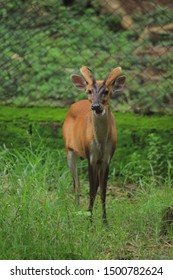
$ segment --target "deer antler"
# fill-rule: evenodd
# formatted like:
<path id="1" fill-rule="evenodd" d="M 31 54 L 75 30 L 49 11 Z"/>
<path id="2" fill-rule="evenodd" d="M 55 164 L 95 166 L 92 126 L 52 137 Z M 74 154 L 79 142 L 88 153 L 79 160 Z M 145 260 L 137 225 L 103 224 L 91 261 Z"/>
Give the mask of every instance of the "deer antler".
<path id="1" fill-rule="evenodd" d="M 113 69 L 105 80 L 106 87 L 107 86 L 109 86 L 114 79 L 121 73 L 122 69 L 121 67 L 117 67 Z"/>
<path id="2" fill-rule="evenodd" d="M 84 66 L 80 68 L 80 71 L 83 76 L 89 85 L 92 85 L 93 84 L 95 80 L 93 76 L 92 72 L 90 68 L 86 66 Z"/>

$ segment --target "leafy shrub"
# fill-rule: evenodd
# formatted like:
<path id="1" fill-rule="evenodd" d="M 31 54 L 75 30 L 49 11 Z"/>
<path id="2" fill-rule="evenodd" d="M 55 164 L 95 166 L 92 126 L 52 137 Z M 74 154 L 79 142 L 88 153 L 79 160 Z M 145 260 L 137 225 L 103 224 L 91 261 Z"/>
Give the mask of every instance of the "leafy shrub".
<path id="1" fill-rule="evenodd" d="M 171 171 L 173 167 L 173 149 L 171 141 L 166 143 L 159 135 L 154 133 L 150 133 L 146 139 L 145 144 L 145 148 L 134 151 L 127 157 L 128 163 L 125 164 L 120 172 L 124 177 L 126 181 L 137 181 L 141 178 L 146 177 L 150 178 L 153 177 L 157 177 L 161 179 L 161 180 L 169 174 L 171 177 Z"/>
<path id="2" fill-rule="evenodd" d="M 153 133 L 150 133 L 147 139 L 148 148 L 147 146 L 147 158 L 154 171 L 155 174 L 158 175 L 162 175 L 164 176 L 167 171 L 169 161 L 171 163 L 173 163 L 173 149 L 172 144 L 171 142 L 165 143 L 163 141 L 160 136 L 157 135 Z"/>

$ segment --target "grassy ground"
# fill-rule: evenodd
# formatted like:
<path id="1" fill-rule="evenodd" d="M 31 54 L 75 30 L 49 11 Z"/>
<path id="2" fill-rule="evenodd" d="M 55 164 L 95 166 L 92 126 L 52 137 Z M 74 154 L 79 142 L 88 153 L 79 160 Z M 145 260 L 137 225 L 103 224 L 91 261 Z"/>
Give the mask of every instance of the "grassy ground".
<path id="1" fill-rule="evenodd" d="M 147 259 L 173 259 L 172 225 L 173 217 L 173 188 L 172 173 L 173 159 L 172 136 L 172 116 L 158 116 L 148 117 L 129 114 L 115 113 L 118 131 L 118 145 L 116 154 L 111 163 L 107 193 L 107 213 L 109 226 L 105 227 L 101 220 L 101 205 L 99 195 L 97 197 L 94 209 L 94 219 L 93 224 L 90 223 L 87 210 L 89 202 L 87 172 L 87 161 L 80 161 L 79 166 L 81 185 L 81 191 L 80 208 L 75 207 L 71 175 L 67 167 L 60 124 L 64 118 L 66 110 L 61 109 L 1 107 L 0 128 L 0 208 L 1 212 L 0 219 L 0 259 Z"/>
<path id="2" fill-rule="evenodd" d="M 142 177 L 136 175 L 127 181 L 128 165 L 124 167 L 126 176 L 118 180 L 113 171 L 110 172 L 110 176 L 107 193 L 107 211 L 109 226 L 103 226 L 101 219 L 101 203 L 98 195 L 95 203 L 93 224 L 91 225 L 86 211 L 88 206 L 88 187 L 86 171 L 86 162 L 82 161 L 79 168 L 82 185 L 81 194 L 81 203 L 79 208 L 75 207 L 72 189 L 72 180 L 67 166 L 64 152 L 53 151 L 47 148 L 41 143 L 35 150 L 31 146 L 25 149 L 11 150 L 4 148 L 0 150 L 0 203 L 1 207 L 0 224 L 0 259 L 124 259 L 173 259 L 172 223 L 167 221 L 172 214 L 173 192 L 171 177 L 171 166 L 168 164 L 164 179 L 152 173 Z"/>

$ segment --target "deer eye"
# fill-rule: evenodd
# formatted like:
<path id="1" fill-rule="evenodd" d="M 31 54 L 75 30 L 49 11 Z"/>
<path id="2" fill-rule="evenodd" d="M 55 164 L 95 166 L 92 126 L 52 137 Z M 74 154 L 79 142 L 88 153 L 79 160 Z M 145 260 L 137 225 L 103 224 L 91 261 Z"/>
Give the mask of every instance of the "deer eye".
<path id="1" fill-rule="evenodd" d="M 88 90 L 88 93 L 89 95 L 92 94 L 92 90 Z"/>
<path id="2" fill-rule="evenodd" d="M 105 90 L 104 94 L 106 97 L 109 93 L 109 91 L 107 90 Z"/>

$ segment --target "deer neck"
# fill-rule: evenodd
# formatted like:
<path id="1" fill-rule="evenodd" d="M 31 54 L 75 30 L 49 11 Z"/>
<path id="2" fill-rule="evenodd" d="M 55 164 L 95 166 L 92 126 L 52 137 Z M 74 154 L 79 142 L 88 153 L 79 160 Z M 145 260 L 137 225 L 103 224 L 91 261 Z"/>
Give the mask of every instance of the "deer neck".
<path id="1" fill-rule="evenodd" d="M 94 139 L 96 143 L 99 148 L 103 148 L 107 140 L 109 132 L 110 114 L 110 109 L 108 108 L 107 107 L 102 115 L 97 115 L 93 110 L 92 115 L 92 121 L 93 129 Z"/>

